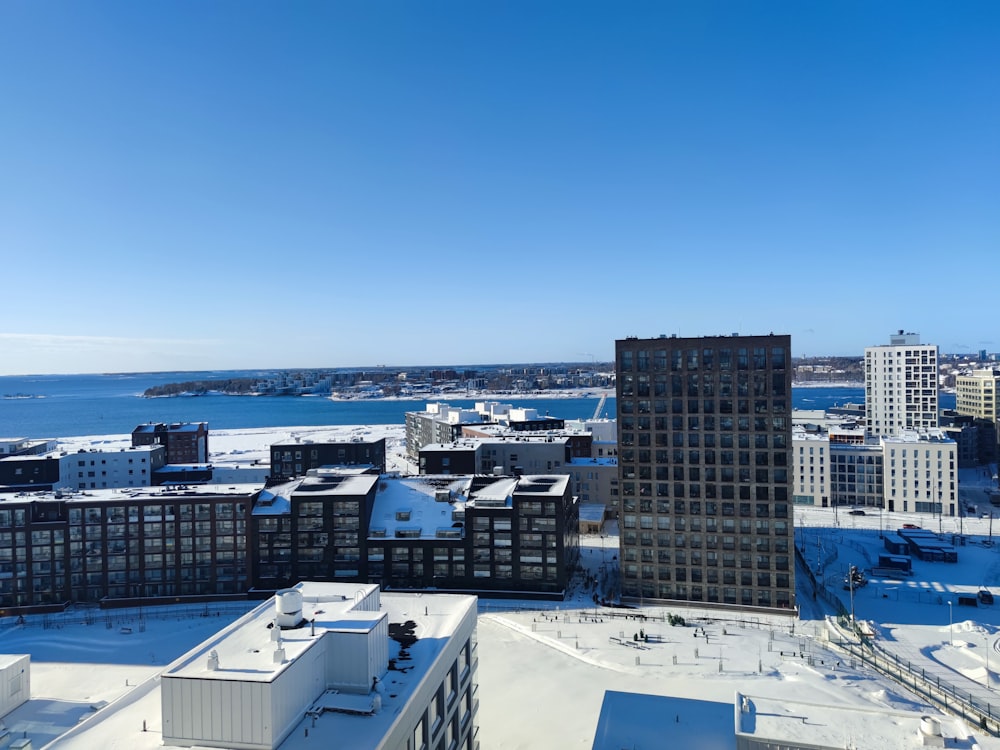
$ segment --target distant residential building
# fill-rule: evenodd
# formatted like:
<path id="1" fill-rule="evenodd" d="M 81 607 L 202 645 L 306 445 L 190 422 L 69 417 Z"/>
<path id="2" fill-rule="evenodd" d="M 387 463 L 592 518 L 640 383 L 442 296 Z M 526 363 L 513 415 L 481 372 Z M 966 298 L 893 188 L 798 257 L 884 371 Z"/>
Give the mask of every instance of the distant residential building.
<path id="1" fill-rule="evenodd" d="M 98 448 L 80 449 L 74 452 L 59 452 L 60 474 L 59 487 L 75 490 L 144 487 L 161 483 L 154 480 L 155 473 L 164 467 L 166 450 L 163 444 L 153 444 L 106 450 Z"/>
<path id="2" fill-rule="evenodd" d="M 611 443 L 617 443 L 617 423 L 616 419 L 601 418 L 596 419 L 589 419 L 567 420 L 565 424 L 565 429 L 573 432 L 590 433 L 594 442 Z"/>
<path id="3" fill-rule="evenodd" d="M 791 610 L 794 606 L 793 522 L 791 510 L 791 353 L 789 336 L 735 336 L 730 337 L 627 339 L 616 341 L 622 590 L 624 596 Z"/>
<path id="4" fill-rule="evenodd" d="M 900 332 L 891 335 L 889 344 L 865 348 L 865 373 L 867 434 L 873 436 L 894 436 L 905 430 L 929 430 L 938 428 L 938 349 L 937 345 L 921 344 L 919 334 Z"/>
<path id="5" fill-rule="evenodd" d="M 970 468 L 996 461 L 996 431 L 995 422 L 977 419 L 969 415 L 962 415 L 953 410 L 942 410 L 940 417 L 941 430 L 957 444 L 958 468 Z"/>
<path id="6" fill-rule="evenodd" d="M 889 509 L 953 515 L 957 512 L 958 493 L 957 466 L 957 444 L 939 431 L 933 431 L 928 434 L 905 432 L 899 435 L 883 439 L 885 468 L 885 494 Z"/>
<path id="7" fill-rule="evenodd" d="M 617 458 L 574 458 L 555 471 L 570 475 L 573 494 L 578 497 L 580 503 L 598 503 L 610 507 L 617 508 L 619 501 L 619 482 Z"/>
<path id="8" fill-rule="evenodd" d="M 316 443 L 312 442 L 277 443 L 271 446 L 271 482 L 283 482 L 298 477 L 306 476 L 311 470 L 332 466 L 357 466 L 370 467 L 377 473 L 385 472 L 386 451 L 385 438 L 375 440 L 355 440 L 339 442 Z"/>
<path id="9" fill-rule="evenodd" d="M 164 465 L 165 449 L 163 445 L 149 445 L 134 447 L 73 449 L 56 441 L 36 441 L 50 449 L 42 453 L 26 452 L 0 458 L 0 492 L 22 491 L 35 492 L 51 490 L 87 490 L 151 486 L 155 471 Z"/>
<path id="10" fill-rule="evenodd" d="M 462 436 L 485 437 L 497 434 L 560 431 L 565 429 L 565 420 L 547 415 L 539 415 L 537 409 L 516 407 L 493 401 L 476 402 L 473 409 L 456 408 L 443 403 L 428 403 L 424 412 L 407 412 L 405 416 L 407 455 L 414 461 L 418 460 L 421 449 L 427 445 L 452 442 Z M 489 427 L 496 427 L 497 432 L 484 431 Z"/>
<path id="11" fill-rule="evenodd" d="M 72 602 L 186 600 L 273 591 L 306 580 L 376 583 L 395 589 L 468 591 L 499 595 L 512 591 L 523 597 L 561 598 L 578 559 L 578 507 L 566 476 L 450 476 L 397 478 L 357 467 L 313 470 L 312 475 L 267 488 L 222 485 L 20 493 L 0 499 L 0 615 L 61 608 Z"/>
<path id="12" fill-rule="evenodd" d="M 152 484 L 156 486 L 173 487 L 180 486 L 184 487 L 189 485 L 218 483 L 214 476 L 214 467 L 210 464 L 167 464 L 153 472 L 153 479 Z"/>
<path id="13" fill-rule="evenodd" d="M 166 449 L 166 464 L 207 464 L 209 460 L 209 431 L 207 422 L 198 422 L 194 423 L 150 423 L 137 426 L 132 432 L 132 446 L 162 444 Z"/>
<path id="14" fill-rule="evenodd" d="M 51 490 L 60 483 L 60 466 L 59 457 L 53 452 L 40 455 L 30 453 L 7 456 L 0 459 L 0 493 Z"/>
<path id="15" fill-rule="evenodd" d="M 1000 415 L 1000 370 L 988 369 L 980 369 L 969 373 L 956 376 L 956 411 L 961 415 L 967 415 L 976 419 L 989 421 L 995 423 Z"/>
<path id="16" fill-rule="evenodd" d="M 317 470 L 313 475 L 259 491 L 255 499 L 249 532 L 249 542 L 255 558 L 253 588 L 268 591 L 280 589 L 303 580 L 325 581 L 348 580 L 365 580 L 365 545 L 375 497 L 380 480 L 379 475 L 360 469 Z"/>
<path id="17" fill-rule="evenodd" d="M 870 437 L 858 432 L 807 431 L 797 427 L 793 432 L 793 486 L 795 504 L 822 507 L 844 506 L 883 509 L 889 511 L 955 514 L 957 510 L 957 443 L 940 430 L 922 432 L 904 431 L 896 436 Z"/>
<path id="18" fill-rule="evenodd" d="M 549 430 L 561 430 L 566 425 L 564 419 L 552 417 L 547 414 L 541 416 L 535 408 L 513 408 L 509 410 L 506 424 L 510 430 L 517 432 L 544 431 Z"/>
<path id="19" fill-rule="evenodd" d="M 429 444 L 420 449 L 418 462 L 419 474 L 425 474 L 446 475 L 451 474 L 472 474 L 479 473 L 480 459 L 485 441 L 478 439 L 464 438 L 453 442 Z"/>
<path id="20" fill-rule="evenodd" d="M 70 602 L 97 602 L 108 599 L 185 598 L 203 596 L 244 595 L 249 586 L 249 565 L 245 530 L 254 488 L 164 490 L 138 489 L 125 493 L 109 490 L 29 494 L 0 500 L 0 614 L 13 609 L 62 606 Z"/>
<path id="21" fill-rule="evenodd" d="M 293 735 L 319 747 L 344 747 L 353 750 L 413 750 L 430 747 L 469 750 L 478 748 L 476 598 L 452 595 L 424 596 L 382 593 L 375 585 L 306 582 L 282 591 L 168 666 L 159 678 L 162 734 L 164 745 L 275 750 Z M 407 650 L 418 643 L 420 657 L 411 661 Z"/>
<path id="22" fill-rule="evenodd" d="M 489 592 L 513 591 L 552 598 L 561 596 L 578 558 L 578 511 L 566 476 L 460 476 L 382 477 L 331 470 L 261 491 L 253 510 L 251 547 L 257 554 L 254 588 L 273 591 L 300 580 L 351 580 L 383 584 L 386 588 L 420 590 L 426 589 Z"/>
<path id="23" fill-rule="evenodd" d="M 452 407 L 443 403 L 428 403 L 423 412 L 409 412 L 405 413 L 406 439 L 407 456 L 414 461 L 418 461 L 421 448 L 427 445 L 438 443 L 449 443 L 461 436 L 463 426 L 469 424 L 481 424 L 485 419 L 479 411 Z"/>
<path id="24" fill-rule="evenodd" d="M 49 439 L 5 438 L 0 440 L 0 459 L 12 456 L 35 455 L 41 455 L 55 450 L 57 444 L 55 440 Z"/>
<path id="25" fill-rule="evenodd" d="M 462 428 L 462 438 L 477 438 L 492 446 L 483 453 L 483 460 L 478 471 L 488 473 L 498 466 L 503 466 L 508 473 L 513 473 L 514 467 L 519 467 L 527 473 L 537 473 L 547 471 L 563 461 L 575 458 L 588 458 L 593 456 L 593 439 L 589 432 L 556 428 L 531 432 L 511 430 L 507 424 L 467 425 Z M 518 452 L 517 446 L 525 444 L 540 445 L 544 444 L 561 446 L 565 453 L 565 458 L 559 458 L 552 449 L 529 449 L 529 453 Z"/>

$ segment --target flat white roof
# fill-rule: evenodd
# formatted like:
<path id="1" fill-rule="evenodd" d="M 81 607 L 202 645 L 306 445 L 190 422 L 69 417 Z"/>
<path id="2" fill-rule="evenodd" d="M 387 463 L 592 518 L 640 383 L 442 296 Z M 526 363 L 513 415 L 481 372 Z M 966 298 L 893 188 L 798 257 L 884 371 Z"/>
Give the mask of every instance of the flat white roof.
<path id="1" fill-rule="evenodd" d="M 822 747 L 862 747 L 866 750 L 905 750 L 925 747 L 920 731 L 921 721 L 927 713 L 895 711 L 879 707 L 867 707 L 806 703 L 737 693 L 735 711 L 736 735 L 773 740 L 779 743 L 806 744 Z M 932 718 L 937 721 L 949 748 L 974 748 L 976 740 L 959 721 L 936 713 Z M 745 708 L 741 705 L 745 697 L 747 702 Z"/>
<path id="2" fill-rule="evenodd" d="M 231 495 L 235 497 L 243 497 L 258 491 L 261 487 L 260 483 L 224 483 L 220 484 L 206 484 L 186 485 L 186 489 L 178 489 L 177 485 L 79 490 L 63 488 L 52 491 L 33 492 L 29 490 L 10 494 L 0 494 L 0 502 L 22 503 L 26 501 L 55 501 L 71 503 L 100 501 L 126 503 L 132 501 L 184 501 L 197 502 L 200 498 Z M 60 497 L 56 497 L 57 491 Z"/>
<path id="3" fill-rule="evenodd" d="M 253 510 L 253 515 L 282 515 L 290 513 L 292 496 L 341 496 L 354 497 L 366 495 L 380 479 L 379 475 L 349 470 L 321 470 L 317 475 L 311 475 L 267 488 L 261 490 Z"/>
<path id="4" fill-rule="evenodd" d="M 317 638 L 327 632 L 370 632 L 385 616 L 384 612 L 355 610 L 357 593 L 368 595 L 379 587 L 371 584 L 303 583 L 295 588 L 303 594 L 302 627 L 279 629 L 285 662 L 274 663 L 273 655 L 278 643 L 271 638 L 275 628 L 276 607 L 274 598 L 268 600 L 222 631 L 215 637 L 201 644 L 164 671 L 163 676 L 249 682 L 270 682 L 317 642 Z M 211 652 L 218 654 L 218 669 L 210 669 L 208 663 Z M 315 631 L 310 623 L 315 618 Z"/>
<path id="5" fill-rule="evenodd" d="M 30 658 L 30 654 L 0 654 L 0 670 L 5 669 L 16 664 L 20 661 L 26 658 Z"/>
<path id="6" fill-rule="evenodd" d="M 614 455 L 610 457 L 586 458 L 578 457 L 572 458 L 565 464 L 566 466 L 581 467 L 597 465 L 600 466 L 617 466 L 618 460 Z"/>

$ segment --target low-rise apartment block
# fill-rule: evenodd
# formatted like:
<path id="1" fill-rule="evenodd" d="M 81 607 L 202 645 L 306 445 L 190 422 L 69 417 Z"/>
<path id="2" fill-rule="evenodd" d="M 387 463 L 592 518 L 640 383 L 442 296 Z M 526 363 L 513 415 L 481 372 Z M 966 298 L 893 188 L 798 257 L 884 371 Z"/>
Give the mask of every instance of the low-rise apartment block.
<path id="1" fill-rule="evenodd" d="M 275 591 L 299 580 L 347 580 L 377 583 L 388 589 L 508 593 L 560 597 L 578 560 L 578 509 L 566 476 L 445 476 L 389 477 L 332 470 L 262 491 L 253 510 L 251 547 L 256 555 L 254 588 Z"/>
<path id="2" fill-rule="evenodd" d="M 246 524 L 256 487 L 171 490 L 94 491 L 27 494 L 0 499 L 0 612 L 14 608 L 61 606 L 70 602 L 97 602 L 108 599 L 178 598 L 246 593 L 250 582 Z"/>
<path id="3" fill-rule="evenodd" d="M 150 423 L 139 425 L 132 431 L 132 445 L 163 445 L 166 449 L 166 464 L 206 464 L 209 460 L 209 431 L 207 422 L 197 422 L 195 423 Z"/>
<path id="4" fill-rule="evenodd" d="M 272 482 L 283 482 L 298 477 L 306 476 L 311 470 L 332 466 L 358 466 L 369 467 L 379 474 L 385 471 L 386 444 L 384 438 L 375 441 L 358 440 L 318 443 L 309 442 L 277 443 L 271 445 L 271 473 L 270 478 Z"/>
<path id="5" fill-rule="evenodd" d="M 793 453 L 794 500 L 796 504 L 824 507 L 845 506 L 864 508 L 881 508 L 888 511 L 932 513 L 955 515 L 958 509 L 957 480 L 957 444 L 940 430 L 922 432 L 904 431 L 894 436 L 869 437 L 858 431 L 846 432 L 806 431 L 796 426 L 792 435 Z"/>

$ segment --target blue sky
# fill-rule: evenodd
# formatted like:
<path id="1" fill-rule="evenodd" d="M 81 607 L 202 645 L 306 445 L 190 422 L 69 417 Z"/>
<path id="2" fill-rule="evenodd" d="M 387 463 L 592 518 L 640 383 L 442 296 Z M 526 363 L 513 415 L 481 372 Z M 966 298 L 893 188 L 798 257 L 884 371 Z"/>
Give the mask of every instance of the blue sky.
<path id="1" fill-rule="evenodd" d="M 0 373 L 586 360 L 611 358 L 616 337 L 789 332 L 796 355 L 856 354 L 902 327 L 947 351 L 1000 350 L 994 303 L 1000 240 L 1000 5 L 994 2 L 296 2 L 11 2 L 0 4 L 0 280 Z"/>

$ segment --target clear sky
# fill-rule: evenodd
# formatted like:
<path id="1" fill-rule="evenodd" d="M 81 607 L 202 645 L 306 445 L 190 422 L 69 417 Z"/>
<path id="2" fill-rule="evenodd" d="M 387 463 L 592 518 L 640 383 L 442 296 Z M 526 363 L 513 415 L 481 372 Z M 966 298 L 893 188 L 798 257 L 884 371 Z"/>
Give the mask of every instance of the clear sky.
<path id="1" fill-rule="evenodd" d="M 997 351 L 997 269 L 1000 264 L 1000 2 L 977 2 L 531 1 L 435 2 L 6 1 L 0 4 L 0 373 L 611 360 L 616 337 L 789 332 L 795 355 L 858 354 L 900 327 L 947 352 Z"/>

